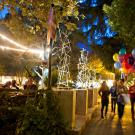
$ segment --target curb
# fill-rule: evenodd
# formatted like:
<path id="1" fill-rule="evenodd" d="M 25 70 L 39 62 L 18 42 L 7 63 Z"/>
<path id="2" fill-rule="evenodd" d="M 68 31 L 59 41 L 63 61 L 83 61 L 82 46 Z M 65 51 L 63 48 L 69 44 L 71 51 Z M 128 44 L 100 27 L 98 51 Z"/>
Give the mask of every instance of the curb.
<path id="1" fill-rule="evenodd" d="M 92 108 L 88 109 L 88 114 L 85 116 L 80 115 L 76 115 L 76 117 L 80 118 L 82 121 L 80 125 L 77 125 L 79 126 L 72 129 L 68 130 L 70 135 L 81 135 L 86 128 L 88 124 L 91 119 L 93 114 L 98 107 L 98 105 L 97 105 Z M 78 124 L 79 123 L 79 119 L 78 118 L 76 121 L 77 124 L 77 120 L 78 120 Z"/>

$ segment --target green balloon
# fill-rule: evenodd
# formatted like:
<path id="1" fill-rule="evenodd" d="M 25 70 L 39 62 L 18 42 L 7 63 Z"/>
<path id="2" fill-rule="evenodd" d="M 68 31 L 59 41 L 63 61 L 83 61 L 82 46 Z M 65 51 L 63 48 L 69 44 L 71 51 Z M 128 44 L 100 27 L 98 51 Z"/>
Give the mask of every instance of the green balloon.
<path id="1" fill-rule="evenodd" d="M 125 55 L 126 53 L 126 49 L 125 48 L 121 48 L 119 52 L 120 55 Z"/>

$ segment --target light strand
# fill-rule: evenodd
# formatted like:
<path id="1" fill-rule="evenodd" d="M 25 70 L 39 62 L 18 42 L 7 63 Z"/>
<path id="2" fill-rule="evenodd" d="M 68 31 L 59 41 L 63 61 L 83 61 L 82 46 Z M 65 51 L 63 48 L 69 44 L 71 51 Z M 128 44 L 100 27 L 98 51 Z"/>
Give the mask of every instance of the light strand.
<path id="1" fill-rule="evenodd" d="M 9 50 L 21 52 L 29 52 L 37 54 L 40 54 L 44 52 L 42 50 L 32 49 L 23 50 L 25 49 L 19 49 L 8 47 L 1 45 L 0 44 L 0 48 L 3 50 Z"/>
<path id="2" fill-rule="evenodd" d="M 22 48 L 23 49 L 28 49 L 28 48 L 12 40 L 6 36 L 0 33 L 0 37 L 5 40 L 6 40 L 11 43 L 17 46 L 18 47 Z"/>

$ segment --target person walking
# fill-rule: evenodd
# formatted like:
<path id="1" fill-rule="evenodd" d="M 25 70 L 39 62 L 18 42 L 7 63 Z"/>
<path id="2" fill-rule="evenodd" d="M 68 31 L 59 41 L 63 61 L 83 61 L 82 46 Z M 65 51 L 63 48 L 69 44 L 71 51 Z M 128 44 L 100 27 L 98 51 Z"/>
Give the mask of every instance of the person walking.
<path id="1" fill-rule="evenodd" d="M 117 100 L 117 81 L 114 81 L 113 85 L 110 89 L 111 99 L 111 113 L 112 111 L 115 115 L 116 106 Z"/>
<path id="2" fill-rule="evenodd" d="M 104 107 L 105 109 L 105 118 L 107 116 L 108 108 L 109 101 L 109 97 L 110 91 L 109 93 L 109 88 L 106 83 L 106 81 L 103 81 L 103 82 L 98 92 L 101 97 L 101 118 L 104 118 Z"/>
<path id="3" fill-rule="evenodd" d="M 135 96 L 135 81 L 134 79 L 134 84 L 133 85 L 129 87 L 129 92 L 131 104 L 131 108 L 132 120 L 135 120 L 134 115 L 134 110 Z"/>
<path id="4" fill-rule="evenodd" d="M 118 95 L 117 99 L 118 109 L 118 116 L 120 121 L 122 118 L 123 117 L 125 104 L 124 99 L 122 94 L 127 94 L 128 93 L 128 89 L 127 88 L 124 84 L 124 79 L 121 79 L 119 82 L 117 89 L 117 93 Z"/>

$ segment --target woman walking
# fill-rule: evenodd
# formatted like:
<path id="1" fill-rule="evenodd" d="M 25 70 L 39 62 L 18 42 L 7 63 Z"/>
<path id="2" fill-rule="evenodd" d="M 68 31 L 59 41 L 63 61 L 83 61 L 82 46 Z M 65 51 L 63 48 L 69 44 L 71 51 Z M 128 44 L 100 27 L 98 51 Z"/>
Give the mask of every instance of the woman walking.
<path id="1" fill-rule="evenodd" d="M 127 94 L 128 92 L 128 90 L 126 86 L 124 86 L 124 81 L 125 80 L 121 79 L 118 85 L 117 89 L 118 99 L 117 97 L 118 109 L 118 114 L 120 121 L 122 117 L 123 117 L 125 104 L 124 99 L 122 94 Z"/>
<path id="2" fill-rule="evenodd" d="M 110 91 L 109 93 L 109 88 L 106 83 L 106 81 L 103 81 L 103 82 L 100 89 L 99 88 L 99 92 L 98 92 L 101 97 L 101 118 L 104 118 L 104 107 L 105 109 L 105 118 L 107 115 L 108 109 L 109 99 L 109 95 Z"/>

